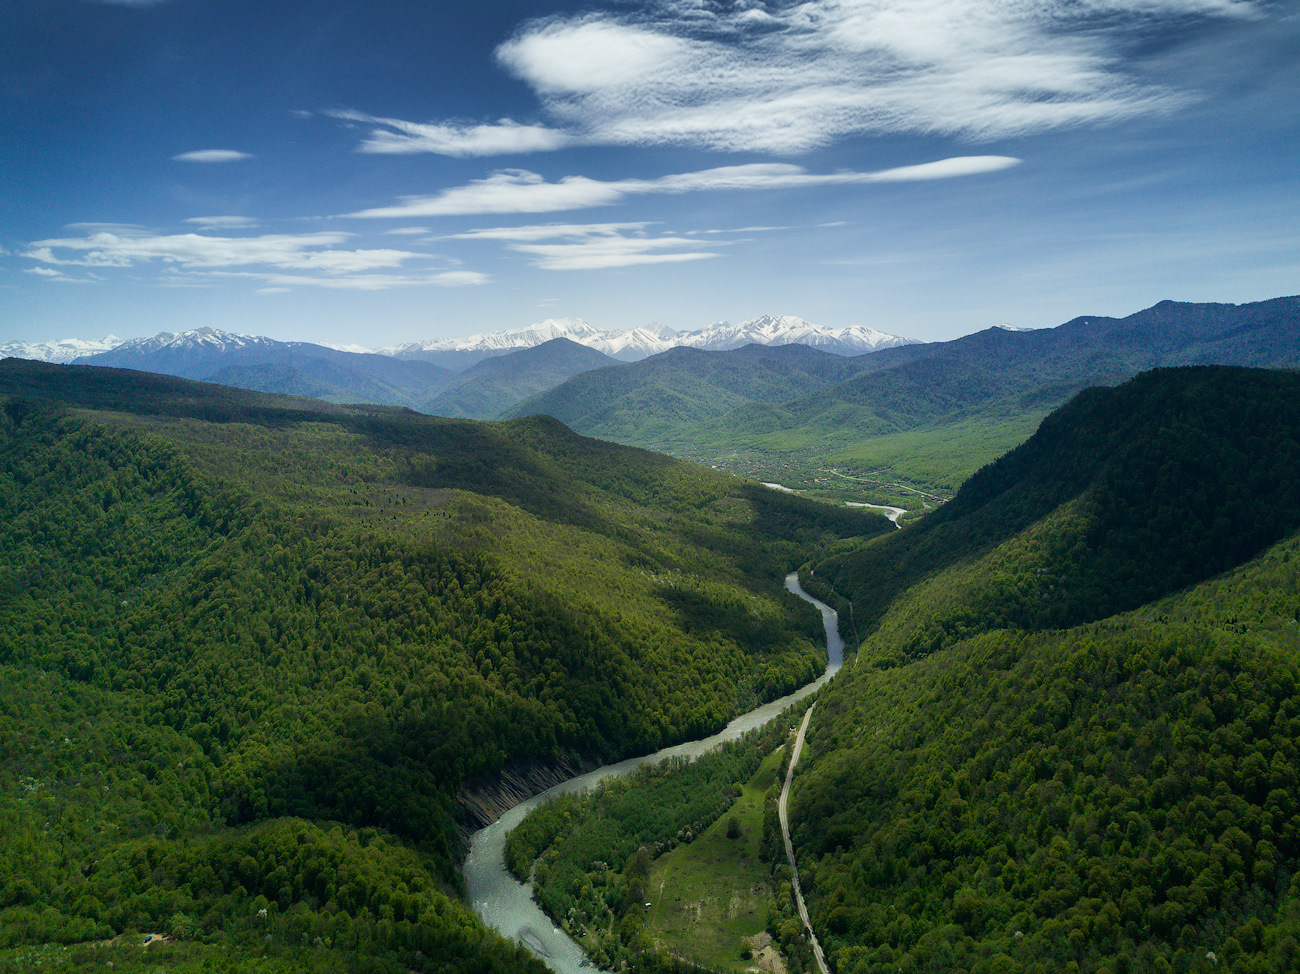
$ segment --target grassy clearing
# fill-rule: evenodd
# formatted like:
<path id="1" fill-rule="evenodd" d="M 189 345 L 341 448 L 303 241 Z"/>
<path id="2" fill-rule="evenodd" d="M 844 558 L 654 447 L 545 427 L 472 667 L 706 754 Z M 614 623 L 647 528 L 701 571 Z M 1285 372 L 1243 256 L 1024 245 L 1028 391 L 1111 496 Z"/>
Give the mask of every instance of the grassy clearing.
<path id="1" fill-rule="evenodd" d="M 774 482 L 828 503 L 863 502 L 901 507 L 918 516 L 935 505 L 933 495 L 950 496 L 970 475 L 1030 437 L 1048 411 L 1044 409 L 1011 414 L 981 415 L 898 433 L 803 442 L 793 440 L 761 447 L 739 442 L 715 446 L 698 444 L 688 450 L 668 450 L 684 459 L 760 482 Z"/>
<path id="2" fill-rule="evenodd" d="M 784 747 L 767 756 L 731 809 L 695 840 L 659 858 L 652 866 L 646 891 L 651 904 L 646 921 L 646 933 L 659 949 L 703 965 L 736 972 L 755 970 L 755 961 L 740 959 L 747 939 L 764 933 L 771 893 L 770 867 L 759 859 L 765 794 L 776 784 Z M 728 834 L 733 818 L 740 831 L 734 839 Z"/>
<path id="3" fill-rule="evenodd" d="M 954 490 L 974 472 L 1015 447 L 1032 435 L 1049 410 L 1040 410 L 1004 418 L 976 417 L 963 421 L 887 435 L 865 438 L 831 455 L 828 459 L 832 464 L 840 464 L 859 470 L 874 470 L 884 481 L 893 479 Z"/>

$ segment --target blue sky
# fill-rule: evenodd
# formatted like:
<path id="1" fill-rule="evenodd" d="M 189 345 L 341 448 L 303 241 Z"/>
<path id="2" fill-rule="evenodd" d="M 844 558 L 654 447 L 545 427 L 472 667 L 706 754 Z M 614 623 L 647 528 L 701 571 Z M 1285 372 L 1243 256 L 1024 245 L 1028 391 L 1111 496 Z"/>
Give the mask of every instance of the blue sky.
<path id="1" fill-rule="evenodd" d="M 382 345 L 521 327 L 547 317 L 574 315 L 606 329 L 659 323 L 681 330 L 768 314 L 793 314 L 827 326 L 863 325 L 924 340 L 943 340 L 999 323 L 1041 328 L 1084 314 L 1126 315 L 1163 299 L 1240 302 L 1300 293 L 1300 7 L 1270 0 L 659 0 L 582 3 L 553 0 L 338 0 L 3 0 L 0 4 L 0 341 L 147 335 L 205 325 L 275 338 Z"/>

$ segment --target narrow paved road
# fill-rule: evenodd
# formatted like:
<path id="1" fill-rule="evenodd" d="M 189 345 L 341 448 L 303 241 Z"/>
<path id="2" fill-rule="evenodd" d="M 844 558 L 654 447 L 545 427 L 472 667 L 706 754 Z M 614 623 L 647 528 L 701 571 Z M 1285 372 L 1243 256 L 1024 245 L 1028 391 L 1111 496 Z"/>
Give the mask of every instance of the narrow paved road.
<path id="1" fill-rule="evenodd" d="M 822 974 L 830 974 L 819 942 L 812 929 L 802 892 L 793 848 L 790 836 L 787 811 L 789 791 L 796 765 L 802 750 L 806 731 L 815 703 L 806 712 L 795 739 L 785 780 L 778 804 L 779 818 L 787 856 L 791 870 L 792 884 L 798 911 L 806 933 L 810 941 L 817 963 Z"/>

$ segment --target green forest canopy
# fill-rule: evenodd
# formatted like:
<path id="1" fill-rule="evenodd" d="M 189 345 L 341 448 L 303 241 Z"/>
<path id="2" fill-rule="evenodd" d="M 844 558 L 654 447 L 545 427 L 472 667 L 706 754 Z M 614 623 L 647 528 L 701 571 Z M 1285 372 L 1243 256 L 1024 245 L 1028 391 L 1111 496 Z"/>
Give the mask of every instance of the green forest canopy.
<path id="1" fill-rule="evenodd" d="M 578 438 L 551 419 L 525 419 L 503 425 L 437 420 L 397 410 L 349 409 L 125 372 L 8 362 L 0 370 L 0 667 L 3 671 L 0 813 L 17 853 L 0 864 L 0 946 L 82 942 L 140 930 L 170 935 L 183 962 L 221 944 L 287 969 L 419 969 L 430 957 L 479 969 L 526 967 L 525 955 L 485 932 L 458 901 L 455 790 L 464 779 L 520 759 L 575 755 L 603 759 L 641 752 L 716 729 L 739 709 L 804 683 L 822 666 L 817 616 L 780 590 L 780 577 L 820 544 L 884 530 L 881 518 L 835 510 L 655 455 Z"/>
<path id="2" fill-rule="evenodd" d="M 825 693 L 812 722 L 807 761 L 794 793 L 795 840 L 816 926 L 838 972 L 950 969 L 990 971 L 1283 971 L 1300 966 L 1300 753 L 1300 572 L 1300 496 L 1300 374 L 1205 368 L 1150 372 L 1115 390 L 1086 391 L 1047 420 L 1032 439 L 970 480 L 952 502 L 911 530 L 820 560 L 815 575 L 852 598 L 862 645 L 856 662 Z"/>
<path id="3" fill-rule="evenodd" d="M 837 974 L 931 971 L 1028 972 L 1300 971 L 1300 513 L 1300 375 L 1232 369 L 1178 369 L 1149 373 L 1115 390 L 1089 391 L 1052 416 L 1028 443 L 974 477 L 948 506 L 903 532 L 843 544 L 804 578 L 844 607 L 843 622 L 862 637 L 857 659 L 822 692 L 794 789 L 793 836 L 814 925 Z M 541 851 L 535 875 L 557 922 L 569 924 L 614 908 L 631 917 L 628 942 L 638 939 L 639 920 L 620 893 L 631 884 L 625 822 L 691 817 L 703 787 L 672 797 L 690 778 L 670 775 L 538 812 L 511 838 L 519 869 Z M 647 831 L 644 852 L 657 852 L 656 837 Z"/>

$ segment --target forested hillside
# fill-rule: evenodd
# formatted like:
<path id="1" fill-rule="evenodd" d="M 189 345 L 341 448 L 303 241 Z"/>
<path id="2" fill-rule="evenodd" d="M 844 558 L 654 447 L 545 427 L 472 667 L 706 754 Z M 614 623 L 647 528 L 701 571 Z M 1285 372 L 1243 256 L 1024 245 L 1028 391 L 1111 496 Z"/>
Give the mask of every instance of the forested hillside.
<path id="1" fill-rule="evenodd" d="M 838 972 L 937 970 L 1022 971 L 1279 971 L 1300 969 L 1300 636 L 1300 541 L 1300 375 L 1238 369 L 1190 368 L 1149 372 L 1115 390 L 1090 390 L 1050 417 L 1029 442 L 972 478 L 952 502 L 911 529 L 816 563 L 815 577 L 851 600 L 862 645 L 857 660 L 828 688 L 813 718 L 807 755 L 794 793 L 794 836 L 817 930 Z"/>
<path id="2" fill-rule="evenodd" d="M 630 755 L 715 728 L 739 709 L 792 688 L 818 671 L 820 620 L 780 589 L 781 575 L 820 544 L 884 530 L 882 519 L 824 507 L 668 459 L 577 437 L 551 419 L 484 424 L 254 394 L 157 376 L 11 361 L 0 363 L 0 743 L 0 815 L 9 849 L 0 866 L 0 961 L 24 970 L 38 945 L 80 944 L 126 934 L 163 934 L 176 942 L 113 957 L 126 970 L 220 958 L 247 970 L 527 969 L 533 960 L 484 931 L 458 900 L 455 793 L 461 781 L 516 760 Z"/>
<path id="3" fill-rule="evenodd" d="M 589 435 L 641 445 L 663 442 L 684 443 L 695 425 L 706 422 L 751 402 L 777 403 L 799 398 L 860 372 L 869 356 L 845 357 L 799 345 L 769 346 L 752 345 L 724 352 L 681 347 L 638 362 L 579 375 L 515 406 L 511 414 L 518 416 L 544 412 Z"/>
<path id="4" fill-rule="evenodd" d="M 920 655 L 981 629 L 1062 627 L 1113 615 L 1233 567 L 1300 527 L 1300 445 L 1300 373 L 1203 367 L 1151 371 L 1116 389 L 1091 389 L 1049 417 L 1029 441 L 973 476 L 950 502 L 907 533 L 821 560 L 816 574 L 852 601 L 859 629 L 873 629 L 887 609 L 895 654 Z"/>
<path id="5" fill-rule="evenodd" d="M 447 387 L 422 404 L 421 411 L 440 416 L 491 419 L 499 418 L 522 401 L 547 391 L 574 375 L 617 364 L 617 360 L 603 353 L 565 338 L 556 338 L 540 345 L 488 358 L 474 364 L 451 380 Z"/>

